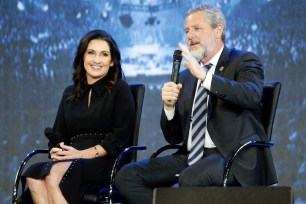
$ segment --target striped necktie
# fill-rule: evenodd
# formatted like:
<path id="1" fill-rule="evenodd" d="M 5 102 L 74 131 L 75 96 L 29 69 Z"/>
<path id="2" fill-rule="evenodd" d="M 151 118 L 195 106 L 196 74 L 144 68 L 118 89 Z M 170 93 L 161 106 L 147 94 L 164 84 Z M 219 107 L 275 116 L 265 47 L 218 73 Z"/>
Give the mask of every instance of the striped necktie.
<path id="1" fill-rule="evenodd" d="M 191 165 L 198 161 L 198 160 L 202 158 L 204 150 L 204 141 L 206 128 L 207 108 L 207 91 L 199 82 L 199 84 L 196 96 L 195 95 L 194 107 L 192 115 L 192 119 L 191 138 L 191 147 L 187 162 L 190 166 Z M 212 64 L 208 64 L 204 66 L 209 70 L 211 68 Z"/>

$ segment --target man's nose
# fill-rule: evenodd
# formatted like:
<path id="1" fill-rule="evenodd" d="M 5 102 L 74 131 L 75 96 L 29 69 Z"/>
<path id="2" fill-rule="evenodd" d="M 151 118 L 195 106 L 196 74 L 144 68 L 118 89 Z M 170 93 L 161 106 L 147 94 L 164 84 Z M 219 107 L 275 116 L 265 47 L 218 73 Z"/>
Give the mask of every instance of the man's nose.
<path id="1" fill-rule="evenodd" d="M 195 33 L 194 32 L 190 30 L 187 34 L 186 32 L 186 38 L 189 40 L 193 39 L 195 37 Z"/>

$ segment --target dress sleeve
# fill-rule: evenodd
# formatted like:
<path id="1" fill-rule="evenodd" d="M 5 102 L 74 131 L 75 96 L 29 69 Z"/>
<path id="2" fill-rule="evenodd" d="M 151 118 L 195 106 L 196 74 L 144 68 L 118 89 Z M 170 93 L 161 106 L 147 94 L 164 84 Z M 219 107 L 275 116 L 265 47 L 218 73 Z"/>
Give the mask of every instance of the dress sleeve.
<path id="1" fill-rule="evenodd" d="M 68 131 L 67 129 L 65 117 L 65 105 L 67 97 L 71 91 L 71 87 L 70 86 L 66 88 L 64 92 L 61 100 L 59 106 L 57 114 L 53 127 L 54 134 L 55 134 L 59 142 L 64 142 L 64 144 L 69 145 Z"/>
<path id="2" fill-rule="evenodd" d="M 133 97 L 129 87 L 127 83 L 123 81 L 118 81 L 117 87 L 114 87 L 113 92 L 114 96 L 113 100 L 114 106 L 113 110 L 109 113 L 113 115 L 112 120 L 113 131 L 108 134 L 107 135 L 101 144 L 101 146 L 108 152 L 108 156 L 112 157 L 117 155 L 127 146 L 131 136 L 134 124 L 135 118 L 135 105 Z"/>

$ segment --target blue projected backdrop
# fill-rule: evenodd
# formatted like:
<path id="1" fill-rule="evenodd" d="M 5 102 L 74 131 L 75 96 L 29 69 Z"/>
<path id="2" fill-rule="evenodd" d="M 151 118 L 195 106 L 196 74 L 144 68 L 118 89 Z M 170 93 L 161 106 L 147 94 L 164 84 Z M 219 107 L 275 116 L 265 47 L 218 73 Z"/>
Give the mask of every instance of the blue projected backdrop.
<path id="1" fill-rule="evenodd" d="M 145 83 L 146 91 L 140 131 L 139 145 L 147 145 L 148 149 L 138 153 L 138 159 L 145 159 L 155 150 L 166 143 L 159 128 L 159 122 L 162 105 L 160 91 L 163 83 L 169 81 L 172 67 L 172 56 L 178 42 L 184 42 L 184 17 L 186 10 L 199 1 L 195 0 L 69 0 L 0 0 L 0 30 L 1 34 L 0 65 L 0 110 L 0 203 L 10 203 L 15 172 L 24 156 L 34 148 L 46 148 L 47 141 L 43 133 L 44 128 L 53 125 L 62 92 L 67 85 L 71 83 L 72 62 L 79 39 L 91 29 L 103 29 L 112 34 L 121 49 L 124 72 L 129 83 Z M 202 2 L 213 3 L 219 6 L 227 18 L 226 45 L 255 52 L 260 56 L 264 65 L 266 81 L 278 80 L 282 82 L 282 91 L 274 124 L 273 139 L 275 144 L 272 148 L 280 186 L 292 186 L 296 203 L 306 203 L 306 91 L 303 87 L 306 82 L 305 72 L 306 34 L 306 1 L 300 0 L 207 0 Z"/>

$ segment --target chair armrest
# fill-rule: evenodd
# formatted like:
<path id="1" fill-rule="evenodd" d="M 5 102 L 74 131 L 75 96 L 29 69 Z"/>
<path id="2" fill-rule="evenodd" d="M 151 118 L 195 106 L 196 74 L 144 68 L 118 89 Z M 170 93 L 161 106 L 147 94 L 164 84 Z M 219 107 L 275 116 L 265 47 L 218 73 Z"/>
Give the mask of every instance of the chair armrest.
<path id="1" fill-rule="evenodd" d="M 110 183 L 109 194 L 109 203 L 112 204 L 112 200 L 113 188 L 115 184 L 115 176 L 116 176 L 119 165 L 123 157 L 128 153 L 135 150 L 145 150 L 148 148 L 145 146 L 130 146 L 126 148 L 125 148 L 116 159 L 113 166 L 111 173 Z"/>
<path id="2" fill-rule="evenodd" d="M 13 188 L 12 202 L 15 203 L 18 195 L 18 188 L 21 176 L 25 167 L 28 162 L 34 155 L 43 153 L 44 154 L 49 154 L 49 150 L 47 149 L 36 149 L 27 154 L 25 158 L 22 161 L 16 174 L 16 175 Z"/>
<path id="3" fill-rule="evenodd" d="M 160 148 L 152 154 L 150 158 L 155 158 L 160 154 L 165 151 L 171 149 L 178 149 L 182 146 L 180 145 L 166 145 Z"/>
<path id="4" fill-rule="evenodd" d="M 233 154 L 227 163 L 225 168 L 224 175 L 223 183 L 223 187 L 226 187 L 227 185 L 228 177 L 231 167 L 233 163 L 233 162 L 239 153 L 248 147 L 255 146 L 266 147 L 270 147 L 274 145 L 272 142 L 260 141 L 248 141 L 239 147 Z"/>

